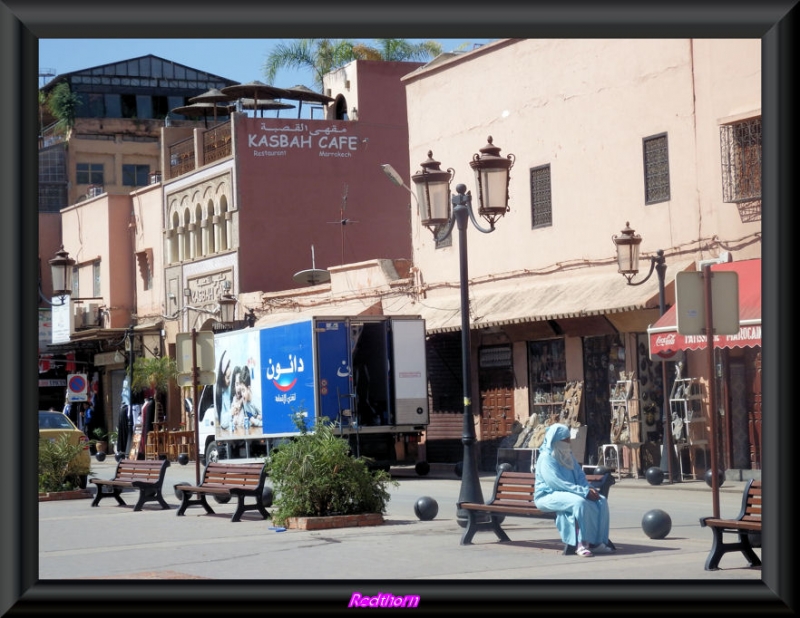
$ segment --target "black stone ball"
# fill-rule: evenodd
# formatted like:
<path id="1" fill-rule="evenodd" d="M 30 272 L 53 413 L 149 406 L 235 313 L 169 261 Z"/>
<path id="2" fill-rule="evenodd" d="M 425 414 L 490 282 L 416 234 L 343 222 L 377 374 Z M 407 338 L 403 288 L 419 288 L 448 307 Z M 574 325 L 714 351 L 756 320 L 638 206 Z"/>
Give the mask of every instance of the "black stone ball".
<path id="1" fill-rule="evenodd" d="M 438 513 L 438 504 L 436 500 L 429 496 L 424 496 L 417 499 L 414 506 L 414 511 L 417 517 L 421 520 L 426 521 L 434 519 Z"/>
<path id="2" fill-rule="evenodd" d="M 665 477 L 664 471 L 660 467 L 654 466 L 647 469 L 645 473 L 645 477 L 649 484 L 654 485 L 660 485 L 663 481 Z"/>
<path id="3" fill-rule="evenodd" d="M 648 537 L 654 539 L 662 539 L 666 537 L 671 530 L 672 523 L 669 514 L 660 509 L 652 509 L 644 514 L 641 525 L 643 530 Z"/>
<path id="4" fill-rule="evenodd" d="M 455 464 L 454 470 L 455 474 L 458 478 L 462 478 L 463 468 L 463 462 L 459 462 Z"/>
<path id="5" fill-rule="evenodd" d="M 497 474 L 499 475 L 501 472 L 506 471 L 510 472 L 514 470 L 514 468 L 511 463 L 505 462 L 497 466 Z"/>
<path id="6" fill-rule="evenodd" d="M 124 453 L 120 452 L 116 452 L 118 453 L 115 453 L 115 459 L 117 462 L 121 461 L 124 457 Z"/>
<path id="7" fill-rule="evenodd" d="M 274 496 L 272 487 L 264 486 L 262 494 L 262 500 L 264 507 L 271 507 L 273 503 L 273 496 Z"/>
<path id="8" fill-rule="evenodd" d="M 180 465 L 184 465 L 188 464 L 189 460 L 188 454 L 186 453 L 181 453 L 179 454 L 178 455 L 177 460 Z"/>
<path id="9" fill-rule="evenodd" d="M 603 474 L 610 473 L 614 471 L 614 469 L 603 465 L 600 465 L 595 468 L 594 473 L 595 474 Z"/>
<path id="10" fill-rule="evenodd" d="M 183 496 L 183 493 L 179 486 L 186 486 L 191 485 L 187 482 L 180 482 L 175 485 L 174 490 L 174 494 L 177 500 L 182 500 Z"/>
<path id="11" fill-rule="evenodd" d="M 704 476 L 704 480 L 709 487 L 712 487 L 713 480 L 712 476 L 713 472 L 712 473 L 712 468 L 708 468 Z M 724 470 L 720 470 L 717 477 L 718 481 L 718 487 L 722 486 L 725 479 L 725 475 Z"/>
<path id="12" fill-rule="evenodd" d="M 430 464 L 426 461 L 420 461 L 415 464 L 415 471 L 418 476 L 427 476 L 430 471 Z"/>
<path id="13" fill-rule="evenodd" d="M 106 453 L 101 451 L 98 451 L 95 456 L 97 460 L 97 461 L 102 462 L 106 459 Z"/>

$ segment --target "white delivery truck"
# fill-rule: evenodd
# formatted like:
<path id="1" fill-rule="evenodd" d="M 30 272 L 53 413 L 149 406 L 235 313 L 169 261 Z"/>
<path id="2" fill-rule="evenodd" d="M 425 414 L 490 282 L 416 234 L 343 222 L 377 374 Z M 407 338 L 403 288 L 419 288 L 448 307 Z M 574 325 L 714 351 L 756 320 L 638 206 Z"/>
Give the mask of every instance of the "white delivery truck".
<path id="1" fill-rule="evenodd" d="M 395 464 L 413 464 L 418 474 L 425 475 L 429 468 L 427 462 L 417 460 L 417 444 L 429 421 L 429 413 L 424 320 L 415 316 L 378 316 L 332 317 L 319 316 L 302 318 L 214 335 L 216 384 L 204 387 L 200 400 L 200 454 L 204 461 L 261 459 L 282 443 L 299 434 L 296 417 L 302 418 L 306 427 L 312 429 L 317 419 L 327 417 L 342 437 L 349 441 L 354 455 L 368 458 L 373 466 L 386 469 Z"/>

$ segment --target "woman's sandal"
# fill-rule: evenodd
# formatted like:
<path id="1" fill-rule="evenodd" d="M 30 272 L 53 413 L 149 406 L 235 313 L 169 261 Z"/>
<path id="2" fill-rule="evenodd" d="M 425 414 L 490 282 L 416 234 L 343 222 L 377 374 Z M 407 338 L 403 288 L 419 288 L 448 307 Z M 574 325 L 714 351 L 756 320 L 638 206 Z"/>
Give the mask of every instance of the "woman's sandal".
<path id="1" fill-rule="evenodd" d="M 576 554 L 579 556 L 584 557 L 593 557 L 594 555 L 590 549 L 584 546 L 578 546 L 576 550 Z"/>

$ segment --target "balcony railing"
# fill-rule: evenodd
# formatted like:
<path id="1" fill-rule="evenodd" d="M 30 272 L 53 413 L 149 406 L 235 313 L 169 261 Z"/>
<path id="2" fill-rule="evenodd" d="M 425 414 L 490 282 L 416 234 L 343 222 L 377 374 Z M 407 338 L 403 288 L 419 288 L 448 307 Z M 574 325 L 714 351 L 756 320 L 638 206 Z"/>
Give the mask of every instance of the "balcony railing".
<path id="1" fill-rule="evenodd" d="M 169 177 L 174 178 L 194 170 L 195 166 L 194 138 L 188 138 L 169 146 Z"/>
<path id="2" fill-rule="evenodd" d="M 204 163 L 209 164 L 228 156 L 232 155 L 231 130 L 231 123 L 228 121 L 208 130 L 203 133 L 203 143 Z"/>

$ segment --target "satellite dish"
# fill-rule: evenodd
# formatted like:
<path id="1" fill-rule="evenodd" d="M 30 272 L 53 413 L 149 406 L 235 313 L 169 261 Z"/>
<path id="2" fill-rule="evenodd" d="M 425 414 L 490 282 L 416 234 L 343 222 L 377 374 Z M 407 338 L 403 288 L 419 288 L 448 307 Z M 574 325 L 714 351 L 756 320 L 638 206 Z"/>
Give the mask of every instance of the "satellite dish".
<path id="1" fill-rule="evenodd" d="M 294 280 L 299 283 L 304 283 L 308 285 L 314 285 L 327 282 L 331 279 L 329 270 L 311 268 L 311 269 L 301 271 L 293 275 Z"/>
<path id="2" fill-rule="evenodd" d="M 312 268 L 295 273 L 293 276 L 294 281 L 300 283 L 304 283 L 308 285 L 314 285 L 330 281 L 331 277 L 330 272 L 324 269 L 316 269 L 315 265 L 314 246 L 311 246 L 312 258 Z"/>

